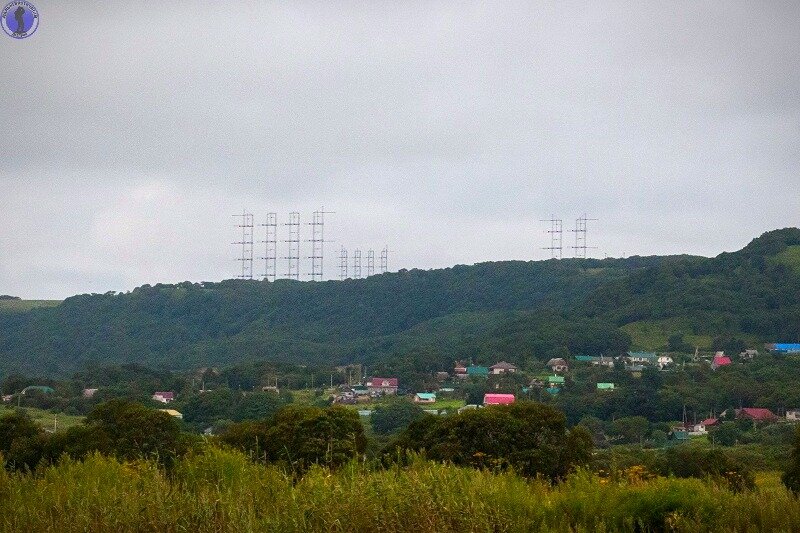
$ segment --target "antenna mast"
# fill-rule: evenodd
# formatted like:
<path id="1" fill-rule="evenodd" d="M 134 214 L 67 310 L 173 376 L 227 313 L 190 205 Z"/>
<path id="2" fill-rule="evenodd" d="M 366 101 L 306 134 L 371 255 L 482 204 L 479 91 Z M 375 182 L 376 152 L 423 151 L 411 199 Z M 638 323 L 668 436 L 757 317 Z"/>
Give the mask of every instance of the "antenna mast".
<path id="1" fill-rule="evenodd" d="M 323 277 L 324 253 L 324 215 L 334 213 L 324 211 L 324 206 L 319 210 L 312 213 L 312 222 L 308 224 L 312 227 L 312 237 L 310 241 L 312 244 L 312 255 L 308 257 L 311 261 L 311 270 L 310 275 L 312 281 L 322 281 Z"/>
<path id="2" fill-rule="evenodd" d="M 375 265 L 375 254 L 374 250 L 368 250 L 367 255 L 367 277 L 370 277 L 374 275 Z"/>
<path id="3" fill-rule="evenodd" d="M 299 250 L 300 244 L 300 216 L 299 212 L 291 212 L 289 215 L 289 221 L 286 225 L 289 229 L 289 239 L 284 242 L 289 243 L 289 255 L 284 258 L 288 260 L 286 277 L 290 279 L 299 280 L 300 278 L 299 270 L 300 262 Z"/>
<path id="4" fill-rule="evenodd" d="M 576 226 L 575 230 L 571 230 L 575 233 L 575 244 L 574 248 L 576 258 L 587 258 L 587 249 L 596 249 L 596 247 L 591 247 L 587 246 L 588 225 L 586 224 L 590 221 L 596 221 L 599 219 L 589 219 L 586 214 L 576 219 Z"/>
<path id="5" fill-rule="evenodd" d="M 348 278 L 348 252 L 346 248 L 342 245 L 340 252 L 340 279 L 344 280 Z"/>
<path id="6" fill-rule="evenodd" d="M 276 261 L 277 251 L 277 213 L 272 212 L 267 214 L 267 222 L 261 225 L 265 227 L 265 240 L 261 242 L 265 245 L 265 256 L 261 258 L 265 261 L 265 265 L 264 278 L 269 281 L 275 281 L 277 277 L 277 265 Z"/>
<path id="7" fill-rule="evenodd" d="M 385 274 L 388 270 L 388 246 L 386 246 L 381 250 L 380 261 L 380 273 Z"/>
<path id="8" fill-rule="evenodd" d="M 236 260 L 241 262 L 241 273 L 235 277 L 242 279 L 253 279 L 253 258 L 254 252 L 253 241 L 253 215 L 245 210 L 241 215 L 232 215 L 235 217 L 241 217 L 241 223 L 235 226 L 242 229 L 242 241 L 232 243 L 242 247 L 241 257 Z"/>
<path id="9" fill-rule="evenodd" d="M 553 214 L 549 220 L 539 220 L 542 222 L 550 222 L 550 228 L 547 232 L 550 236 L 550 246 L 542 248 L 542 249 L 551 251 L 551 258 L 556 259 L 561 259 L 563 252 L 563 223 L 562 219 L 556 219 Z"/>
<path id="10" fill-rule="evenodd" d="M 356 249 L 353 253 L 353 279 L 361 279 L 361 249 Z"/>

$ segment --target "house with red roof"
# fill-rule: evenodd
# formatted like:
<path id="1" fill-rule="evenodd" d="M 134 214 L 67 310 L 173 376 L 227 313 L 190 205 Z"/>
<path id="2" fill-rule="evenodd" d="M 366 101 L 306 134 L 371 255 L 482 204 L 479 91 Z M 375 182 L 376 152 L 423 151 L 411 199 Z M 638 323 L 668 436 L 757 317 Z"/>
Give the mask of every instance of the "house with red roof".
<path id="1" fill-rule="evenodd" d="M 170 391 L 155 392 L 152 397 L 153 400 L 163 403 L 169 403 L 175 400 L 175 392 Z"/>
<path id="2" fill-rule="evenodd" d="M 736 417 L 739 419 L 748 419 L 759 422 L 768 421 L 775 421 L 778 417 L 768 409 L 764 408 L 744 408 L 735 410 Z"/>
<path id="3" fill-rule="evenodd" d="M 501 405 L 514 403 L 516 397 L 512 394 L 499 394 L 487 393 L 484 397 L 484 405 Z"/>
<path id="4" fill-rule="evenodd" d="M 397 378 L 372 377 L 366 384 L 370 394 L 373 395 L 392 395 L 397 393 L 399 383 Z"/>
<path id="5" fill-rule="evenodd" d="M 692 432 L 696 434 L 702 434 L 707 433 L 708 429 L 715 427 L 719 425 L 719 420 L 716 418 L 708 418 L 696 424 L 692 428 Z"/>
<path id="6" fill-rule="evenodd" d="M 717 352 L 714 357 L 711 364 L 712 369 L 715 370 L 720 367 L 723 366 L 731 365 L 732 363 L 731 359 L 722 352 Z"/>

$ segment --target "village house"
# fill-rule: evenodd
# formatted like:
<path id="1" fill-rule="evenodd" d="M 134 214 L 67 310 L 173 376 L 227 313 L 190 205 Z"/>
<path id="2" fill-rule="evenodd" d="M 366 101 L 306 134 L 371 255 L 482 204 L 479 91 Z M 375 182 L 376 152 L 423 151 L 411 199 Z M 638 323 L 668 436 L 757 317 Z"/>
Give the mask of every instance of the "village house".
<path id="1" fill-rule="evenodd" d="M 708 429 L 719 425 L 719 420 L 716 418 L 708 418 L 692 426 L 692 432 L 695 434 L 703 434 L 707 433 Z"/>
<path id="2" fill-rule="evenodd" d="M 778 417 L 768 409 L 764 408 L 743 408 L 735 410 L 736 419 L 748 419 L 757 422 L 766 422 L 778 420 Z"/>
<path id="3" fill-rule="evenodd" d="M 789 354 L 800 353 L 800 344 L 793 344 L 780 343 L 776 344 L 769 344 L 765 345 L 765 349 L 772 352 L 779 354 Z"/>
<path id="4" fill-rule="evenodd" d="M 488 377 L 489 373 L 488 367 L 475 365 L 471 365 L 466 369 L 468 377 L 480 377 L 484 378 Z"/>
<path id="5" fill-rule="evenodd" d="M 714 356 L 712 360 L 711 365 L 712 370 L 715 370 L 723 366 L 727 366 L 732 364 L 731 358 L 727 356 L 722 352 L 717 352 Z"/>
<path id="6" fill-rule="evenodd" d="M 596 388 L 598 390 L 614 390 L 615 388 L 615 384 L 613 383 L 597 383 Z"/>
<path id="7" fill-rule="evenodd" d="M 414 403 L 422 403 L 427 404 L 436 402 L 436 393 L 416 393 L 413 399 Z"/>
<path id="8" fill-rule="evenodd" d="M 658 356 L 656 363 L 660 370 L 662 370 L 666 367 L 673 364 L 673 357 L 663 354 Z"/>
<path id="9" fill-rule="evenodd" d="M 456 361 L 453 372 L 456 378 L 462 379 L 466 379 L 468 377 L 467 372 L 467 364 L 462 361 Z"/>
<path id="10" fill-rule="evenodd" d="M 166 404 L 174 401 L 175 397 L 175 393 L 171 391 L 167 391 L 163 392 L 156 392 L 152 395 L 152 399 L 155 401 Z"/>
<path id="11" fill-rule="evenodd" d="M 509 362 L 501 361 L 490 367 L 489 368 L 491 374 L 496 375 L 508 373 L 513 373 L 517 371 L 517 367 Z"/>
<path id="12" fill-rule="evenodd" d="M 546 366 L 550 367 L 553 372 L 565 372 L 569 370 L 567 361 L 562 358 L 551 358 L 546 364 Z"/>
<path id="13" fill-rule="evenodd" d="M 659 361 L 658 355 L 654 352 L 636 352 L 631 351 L 627 352 L 627 361 L 632 365 L 641 365 L 646 364 L 653 365 L 657 365 Z"/>
<path id="14" fill-rule="evenodd" d="M 512 394 L 500 394 L 488 393 L 484 395 L 484 405 L 501 405 L 514 403 L 516 397 Z"/>
<path id="15" fill-rule="evenodd" d="M 579 355 L 575 356 L 575 360 L 579 362 L 585 362 L 589 363 L 594 366 L 605 366 L 610 368 L 614 368 L 614 360 L 612 357 L 598 356 L 593 356 Z"/>
<path id="16" fill-rule="evenodd" d="M 98 388 L 87 388 L 83 389 L 82 394 L 83 398 L 89 399 L 93 398 L 95 394 L 98 390 Z"/>
<path id="17" fill-rule="evenodd" d="M 440 371 L 441 372 L 436 372 L 435 376 L 437 381 L 442 382 L 446 381 L 450 378 L 450 374 L 448 372 Z"/>
<path id="18" fill-rule="evenodd" d="M 796 421 L 800 420 L 800 409 L 789 409 L 791 410 L 787 410 L 785 416 L 787 420 L 792 421 Z"/>
<path id="19" fill-rule="evenodd" d="M 168 414 L 173 417 L 180 419 L 184 419 L 182 413 L 178 412 L 177 410 L 171 409 L 159 409 L 159 411 L 164 412 Z"/>
<path id="20" fill-rule="evenodd" d="M 26 395 L 29 392 L 37 392 L 45 394 L 52 394 L 55 392 L 54 389 L 48 386 L 35 385 L 31 385 L 24 388 L 21 392 L 22 395 Z"/>
<path id="21" fill-rule="evenodd" d="M 370 394 L 373 395 L 393 395 L 397 393 L 398 387 L 398 378 L 391 378 L 373 377 L 366 384 Z"/>
<path id="22" fill-rule="evenodd" d="M 759 354 L 758 350 L 752 349 L 747 349 L 745 350 L 739 354 L 739 357 L 744 360 L 751 360 L 758 356 Z"/>

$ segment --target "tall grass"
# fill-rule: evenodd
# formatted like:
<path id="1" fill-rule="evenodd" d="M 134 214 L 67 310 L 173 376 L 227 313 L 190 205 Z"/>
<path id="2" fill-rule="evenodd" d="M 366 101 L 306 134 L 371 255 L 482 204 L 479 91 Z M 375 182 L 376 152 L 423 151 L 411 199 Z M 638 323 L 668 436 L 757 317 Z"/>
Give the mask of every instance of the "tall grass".
<path id="1" fill-rule="evenodd" d="M 736 494 L 704 481 L 670 479 L 611 481 L 586 472 L 579 473 L 554 488 L 542 481 L 528 481 L 512 473 L 496 474 L 417 460 L 407 467 L 376 471 L 354 463 L 334 472 L 316 467 L 296 482 L 277 468 L 255 464 L 239 453 L 209 447 L 203 454 L 182 459 L 168 475 L 151 462 L 122 463 L 96 454 L 83 462 L 66 460 L 32 474 L 0 472 L 0 528 L 4 531 L 156 531 L 160 532 L 251 531 L 406 531 L 423 532 L 510 531 L 800 531 L 800 503 L 779 485 L 767 483 L 764 489 Z"/>

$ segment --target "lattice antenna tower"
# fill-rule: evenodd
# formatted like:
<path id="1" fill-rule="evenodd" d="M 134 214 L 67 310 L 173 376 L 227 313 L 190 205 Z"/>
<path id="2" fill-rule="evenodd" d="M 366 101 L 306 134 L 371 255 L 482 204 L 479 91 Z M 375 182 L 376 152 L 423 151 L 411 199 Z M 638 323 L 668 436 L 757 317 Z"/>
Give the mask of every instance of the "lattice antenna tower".
<path id="1" fill-rule="evenodd" d="M 348 252 L 346 248 L 342 245 L 340 252 L 340 279 L 344 280 L 348 278 Z"/>
<path id="2" fill-rule="evenodd" d="M 285 275 L 288 279 L 300 280 L 300 274 L 299 270 L 300 266 L 300 216 L 299 212 L 291 212 L 289 215 L 289 222 L 285 224 L 288 228 L 289 232 L 289 237 L 286 241 L 289 245 L 289 254 L 285 258 L 287 261 L 287 271 Z"/>
<path id="3" fill-rule="evenodd" d="M 277 277 L 277 213 L 272 212 L 267 214 L 266 223 L 261 225 L 265 228 L 265 240 L 260 242 L 265 245 L 265 255 L 261 259 L 265 261 L 264 279 L 271 281 L 275 281 Z"/>
<path id="4" fill-rule="evenodd" d="M 321 281 L 323 278 L 324 252 L 324 214 L 333 214 L 333 212 L 325 212 L 324 207 L 319 210 L 312 213 L 312 222 L 308 224 L 312 227 L 312 238 L 308 241 L 312 243 L 312 254 L 307 258 L 311 260 L 311 268 L 310 277 L 312 281 Z"/>
<path id="5" fill-rule="evenodd" d="M 576 219 L 576 225 L 575 230 L 570 230 L 575 233 L 575 246 L 573 247 L 576 258 L 587 258 L 587 249 L 596 249 L 596 247 L 590 247 L 587 245 L 588 241 L 588 221 L 598 221 L 598 219 L 589 219 L 586 214 Z"/>
<path id="6" fill-rule="evenodd" d="M 353 279 L 361 279 L 361 249 L 356 249 L 353 253 Z"/>
<path id="7" fill-rule="evenodd" d="M 389 250 L 387 245 L 381 250 L 380 261 L 380 273 L 385 274 L 388 270 L 388 256 Z"/>
<path id="8" fill-rule="evenodd" d="M 374 250 L 369 249 L 367 253 L 367 267 L 366 265 L 367 273 L 367 277 L 373 276 L 375 272 L 375 254 Z"/>
<path id="9" fill-rule="evenodd" d="M 563 255 L 563 223 L 562 219 L 556 219 L 553 214 L 549 220 L 541 220 L 541 222 L 550 222 L 550 228 L 547 232 L 550 236 L 550 246 L 542 248 L 542 249 L 551 251 L 551 258 L 556 259 L 561 259 Z"/>
<path id="10" fill-rule="evenodd" d="M 253 215 L 244 210 L 242 214 L 233 216 L 241 219 L 240 223 L 235 226 L 242 230 L 242 240 L 232 244 L 241 246 L 241 257 L 235 259 L 241 262 L 241 273 L 235 277 L 242 279 L 253 279 L 254 240 L 254 230 Z"/>

